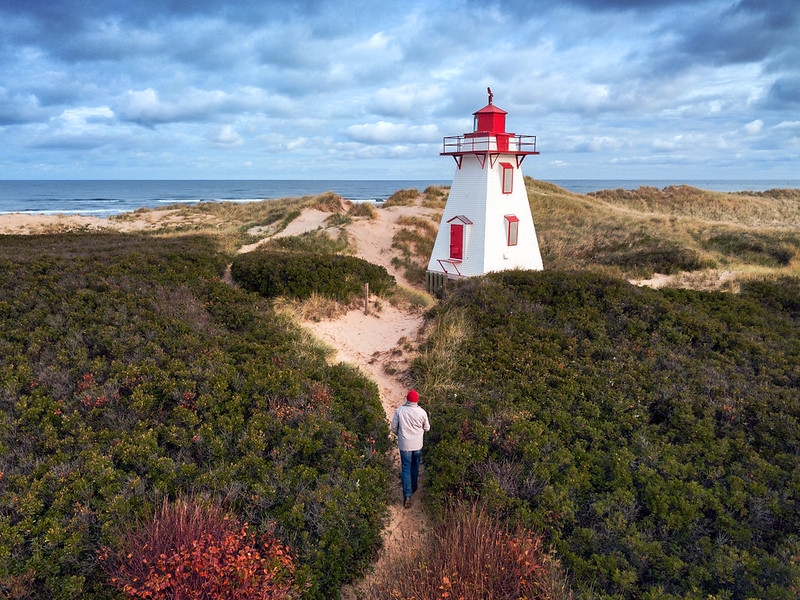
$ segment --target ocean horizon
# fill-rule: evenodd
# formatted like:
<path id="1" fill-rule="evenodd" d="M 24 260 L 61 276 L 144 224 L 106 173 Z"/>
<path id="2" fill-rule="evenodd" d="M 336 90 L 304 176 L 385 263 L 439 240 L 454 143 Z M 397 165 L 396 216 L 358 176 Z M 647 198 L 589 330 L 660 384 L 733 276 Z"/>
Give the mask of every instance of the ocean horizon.
<path id="1" fill-rule="evenodd" d="M 145 208 L 153 209 L 173 204 L 222 201 L 247 202 L 316 195 L 329 191 L 355 202 L 383 202 L 397 190 L 415 188 L 421 191 L 431 185 L 450 185 L 452 180 L 1 180 L 0 185 L 0 213 L 49 214 L 81 215 L 106 217 Z M 671 185 L 687 185 L 711 191 L 729 192 L 742 191 L 764 191 L 769 189 L 800 188 L 800 180 L 669 180 L 575 179 L 571 180 L 546 180 L 570 191 L 583 194 L 608 189 L 636 189 L 642 186 L 649 186 L 661 189 Z"/>

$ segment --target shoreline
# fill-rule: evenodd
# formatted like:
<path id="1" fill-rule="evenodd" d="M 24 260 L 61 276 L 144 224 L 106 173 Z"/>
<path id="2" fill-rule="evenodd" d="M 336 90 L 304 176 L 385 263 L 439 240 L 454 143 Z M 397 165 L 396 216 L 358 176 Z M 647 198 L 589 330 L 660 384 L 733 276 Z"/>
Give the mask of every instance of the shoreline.
<path id="1" fill-rule="evenodd" d="M 248 203 L 314 196 L 330 192 L 352 202 L 383 202 L 397 191 L 414 188 L 422 192 L 428 185 L 449 188 L 452 180 L 407 180 L 100 180 L 0 180 L 0 219 L 12 215 L 23 215 L 27 218 L 47 218 L 52 221 L 92 217 L 110 219 L 142 209 L 157 211 L 164 209 L 208 203 Z M 585 195 L 605 191 L 621 190 L 631 191 L 644 187 L 663 189 L 669 187 L 687 186 L 709 192 L 759 194 L 769 190 L 800 190 L 800 179 L 612 179 L 543 179 L 529 175 L 525 177 L 547 185 L 554 185 L 570 193 Z"/>

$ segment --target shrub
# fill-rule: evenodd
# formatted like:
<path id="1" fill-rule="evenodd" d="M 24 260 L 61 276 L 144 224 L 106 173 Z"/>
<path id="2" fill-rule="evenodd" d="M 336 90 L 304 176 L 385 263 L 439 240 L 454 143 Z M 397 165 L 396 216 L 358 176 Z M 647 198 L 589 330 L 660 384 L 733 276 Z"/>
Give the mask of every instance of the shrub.
<path id="1" fill-rule="evenodd" d="M 223 513 L 219 506 L 205 508 L 188 501 L 165 502 L 157 515 L 148 523 L 121 536 L 122 546 L 117 552 L 106 548 L 101 557 L 111 584 L 132 599 L 163 598 L 168 597 L 188 600 L 247 599 L 279 600 L 297 596 L 294 586 L 294 565 L 287 548 L 272 536 L 262 536 L 260 540 L 248 533 L 246 525 Z"/>
<path id="2" fill-rule="evenodd" d="M 12 237 L 0 245 L 0 551 L 0 593 L 45 600 L 74 598 L 101 599 L 119 597 L 96 560 L 100 546 L 119 548 L 121 523 L 136 522 L 164 497 L 225 497 L 234 517 L 250 524 L 254 536 L 275 534 L 292 547 L 297 576 L 309 582 L 306 598 L 322 598 L 361 572 L 379 547 L 390 469 L 382 450 L 388 446 L 388 432 L 377 388 L 360 374 L 326 364 L 326 351 L 256 295 L 220 281 L 226 260 L 208 239 L 110 235 Z"/>
<path id="3" fill-rule="evenodd" d="M 237 256 L 232 265 L 231 272 L 235 280 L 246 289 L 257 292 L 266 297 L 286 296 L 292 298 L 306 299 L 314 293 L 346 302 L 362 293 L 364 284 L 368 282 L 371 293 L 383 294 L 393 286 L 394 280 L 385 269 L 358 258 L 336 255 L 327 255 L 268 252 L 252 252 Z"/>
<path id="4" fill-rule="evenodd" d="M 428 436 L 426 457 L 429 501 L 443 507 L 453 496 L 486 503 L 490 510 L 545 536 L 573 577 L 576 592 L 599 598 L 727 597 L 733 599 L 794 597 L 800 575 L 800 487 L 794 483 L 800 457 L 785 449 L 800 446 L 800 382 L 794 365 L 800 364 L 800 346 L 794 333 L 799 324 L 800 287 L 795 279 L 743 284 L 741 295 L 683 290 L 638 288 L 616 279 L 583 273 L 512 271 L 469 280 L 452 287 L 445 302 L 430 313 L 435 322 L 412 370 L 438 423 Z M 435 323 L 449 321 L 455 310 L 466 320 L 459 337 Z M 447 377 L 446 385 L 429 377 L 439 365 Z"/>
<path id="5" fill-rule="evenodd" d="M 551 551 L 547 550 L 541 538 L 524 529 L 507 530 L 481 506 L 467 504 L 462 502 L 448 508 L 442 521 L 425 535 L 419 550 L 391 557 L 385 573 L 367 588 L 367 599 L 401 598 L 409 600 L 415 598 L 466 598 L 566 600 L 573 597 L 560 566 Z"/>

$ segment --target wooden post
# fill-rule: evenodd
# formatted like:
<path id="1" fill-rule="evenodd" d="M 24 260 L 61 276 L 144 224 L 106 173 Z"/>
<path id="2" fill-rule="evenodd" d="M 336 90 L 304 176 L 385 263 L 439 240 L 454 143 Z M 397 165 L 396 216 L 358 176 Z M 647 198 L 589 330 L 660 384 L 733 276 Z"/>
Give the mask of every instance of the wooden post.
<path id="1" fill-rule="evenodd" d="M 368 315 L 369 292 L 369 286 L 368 282 L 364 284 L 364 315 Z"/>

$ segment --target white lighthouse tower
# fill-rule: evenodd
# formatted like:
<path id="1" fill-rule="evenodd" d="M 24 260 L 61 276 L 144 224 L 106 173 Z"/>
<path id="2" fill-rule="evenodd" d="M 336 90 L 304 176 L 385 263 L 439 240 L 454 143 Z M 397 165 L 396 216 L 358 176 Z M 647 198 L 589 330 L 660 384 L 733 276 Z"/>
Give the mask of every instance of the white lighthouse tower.
<path id="1" fill-rule="evenodd" d="M 430 291 L 437 289 L 447 280 L 480 275 L 490 272 L 514 269 L 543 270 L 543 265 L 522 172 L 521 165 L 527 155 L 537 154 L 535 136 L 514 134 L 505 131 L 506 111 L 493 105 L 493 94 L 489 88 L 488 105 L 474 113 L 474 131 L 460 136 L 444 137 L 442 155 L 454 157 L 456 170 L 428 267 L 427 286 Z"/>

